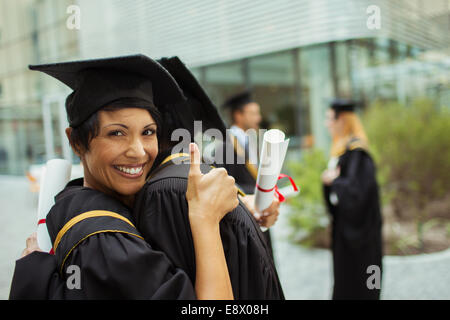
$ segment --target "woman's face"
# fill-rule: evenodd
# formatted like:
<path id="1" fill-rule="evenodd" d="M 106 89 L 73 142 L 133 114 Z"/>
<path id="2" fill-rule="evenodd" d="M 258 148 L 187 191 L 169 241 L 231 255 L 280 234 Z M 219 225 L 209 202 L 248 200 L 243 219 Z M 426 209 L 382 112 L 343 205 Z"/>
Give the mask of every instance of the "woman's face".
<path id="1" fill-rule="evenodd" d="M 337 120 L 335 117 L 336 115 L 334 110 L 330 108 L 326 111 L 325 121 L 325 125 L 327 128 L 331 136 L 333 137 L 339 134 L 341 125 L 340 124 L 339 117 Z"/>
<path id="2" fill-rule="evenodd" d="M 85 173 L 85 185 L 92 188 L 109 194 L 116 193 L 122 196 L 131 196 L 138 192 L 143 186 L 147 175 L 158 153 L 157 126 L 155 121 L 147 110 L 136 108 L 125 108 L 112 111 L 99 111 L 98 115 L 99 121 L 99 135 L 90 141 L 89 151 L 85 152 L 82 157 Z"/>

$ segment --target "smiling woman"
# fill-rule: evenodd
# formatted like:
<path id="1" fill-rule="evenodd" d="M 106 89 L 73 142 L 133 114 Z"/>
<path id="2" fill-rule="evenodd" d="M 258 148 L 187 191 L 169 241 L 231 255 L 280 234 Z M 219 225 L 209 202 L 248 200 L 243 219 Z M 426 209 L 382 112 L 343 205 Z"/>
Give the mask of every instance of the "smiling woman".
<path id="1" fill-rule="evenodd" d="M 158 141 L 157 132 L 160 121 L 159 111 L 153 106 L 127 108 L 127 99 L 122 99 L 94 113 L 80 128 L 66 128 L 66 134 L 74 150 L 82 161 L 84 169 L 84 186 L 98 190 L 118 198 L 128 206 L 132 207 L 134 196 L 142 187 L 158 153 Z M 89 139 L 81 139 L 85 136 Z"/>
<path id="2" fill-rule="evenodd" d="M 66 133 L 72 147 L 83 163 L 84 179 L 73 180 L 57 195 L 55 202 L 46 219 L 55 255 L 40 252 L 34 235 L 29 238 L 22 258 L 17 260 L 10 295 L 12 299 L 232 299 L 233 295 L 222 243 L 220 239 L 219 221 L 238 205 L 237 190 L 233 178 L 229 177 L 224 169 L 215 169 L 206 174 L 200 172 L 200 153 L 195 144 L 190 145 L 190 158 L 191 162 L 186 197 L 189 208 L 189 220 L 194 242 L 197 267 L 195 286 L 183 270 L 174 266 L 164 253 L 153 248 L 146 242 L 135 227 L 130 213 L 136 193 L 142 188 L 158 154 L 159 135 L 162 131 L 159 112 L 170 112 L 177 102 L 183 101 L 184 97 L 176 82 L 164 68 L 156 62 L 142 55 L 106 59 L 90 60 L 35 66 L 29 68 L 44 72 L 67 84 L 74 90 L 67 98 L 66 102 L 69 124 Z M 77 285 L 69 285 L 73 277 L 77 278 Z M 78 270 L 78 275 L 71 275 L 73 270 Z"/>

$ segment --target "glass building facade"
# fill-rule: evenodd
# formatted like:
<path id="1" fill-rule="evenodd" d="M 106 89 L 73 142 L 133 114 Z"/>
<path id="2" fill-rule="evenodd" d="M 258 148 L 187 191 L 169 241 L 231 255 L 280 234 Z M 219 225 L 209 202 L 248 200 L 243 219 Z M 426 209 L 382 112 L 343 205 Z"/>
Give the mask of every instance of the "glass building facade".
<path id="1" fill-rule="evenodd" d="M 376 100 L 397 101 L 407 105 L 413 100 L 422 97 L 430 97 L 438 106 L 450 106 L 450 92 L 449 81 L 450 69 L 449 58 L 442 54 L 442 60 L 436 61 L 427 58 L 427 52 L 392 40 L 380 39 L 352 39 L 313 45 L 252 57 L 248 57 L 235 61 L 194 68 L 194 72 L 213 100 L 220 106 L 228 96 L 246 88 L 251 88 L 256 99 L 260 104 L 266 127 L 283 129 L 292 139 L 291 148 L 300 148 L 315 145 L 325 148 L 330 142 L 323 125 L 325 110 L 330 100 L 334 97 L 352 98 L 362 103 L 363 109 Z M 229 120 L 228 110 L 221 110 L 224 118 Z"/>
<path id="2" fill-rule="evenodd" d="M 64 123 L 65 112 L 63 108 L 64 103 L 63 99 L 69 91 L 65 86 L 57 83 L 38 73 L 28 70 L 28 65 L 35 64 L 45 61 L 62 61 L 78 57 L 78 36 L 66 28 L 66 7 L 73 2 L 68 0 L 56 1 L 9 1 L 1 0 L 0 5 L 0 174 L 9 174 L 22 175 L 29 171 L 31 165 L 44 163 L 47 159 L 64 156 L 63 149 L 68 150 L 66 139 L 62 134 L 65 128 Z"/>
<path id="3" fill-rule="evenodd" d="M 332 97 L 350 97 L 361 101 L 366 108 L 376 99 L 398 101 L 407 105 L 417 97 L 429 97 L 440 107 L 450 106 L 450 0 L 375 0 L 264 1 L 258 0 L 245 2 L 236 0 L 220 1 L 196 0 L 192 1 L 114 0 L 16 0 L 0 0 L 0 174 L 25 174 L 33 164 L 42 164 L 49 158 L 60 157 L 76 160 L 69 148 L 64 132 L 66 126 L 64 100 L 70 90 L 47 76 L 27 70 L 28 64 L 142 53 L 154 58 L 177 55 L 189 66 L 229 124 L 229 113 L 221 107 L 226 97 L 250 87 L 261 107 L 265 128 L 280 128 L 291 138 L 289 155 L 295 158 L 302 149 L 314 146 L 328 150 L 329 138 L 323 124 L 325 111 Z M 81 28 L 75 31 L 67 27 L 69 5 L 78 5 L 81 15 Z M 371 15 L 367 8 L 374 4 L 380 9 L 381 29 L 368 28 L 367 22 Z"/>

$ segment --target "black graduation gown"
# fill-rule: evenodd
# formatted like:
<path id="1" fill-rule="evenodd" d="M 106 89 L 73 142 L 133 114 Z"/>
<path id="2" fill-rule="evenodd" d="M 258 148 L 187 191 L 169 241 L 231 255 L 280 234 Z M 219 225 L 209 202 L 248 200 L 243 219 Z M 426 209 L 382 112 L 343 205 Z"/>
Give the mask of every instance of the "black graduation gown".
<path id="1" fill-rule="evenodd" d="M 16 265 L 11 286 L 10 299 L 195 299 L 194 286 L 185 272 L 173 266 L 164 253 L 155 250 L 143 240 L 138 231 L 121 217 L 131 220 L 130 210 L 116 199 L 96 190 L 72 185 L 65 188 L 56 198 L 56 202 L 47 216 L 46 221 L 53 244 L 58 233 L 68 221 L 82 213 L 103 212 L 119 214 L 119 218 L 108 216 L 96 216 L 87 218 L 75 224 L 63 235 L 54 255 L 41 252 L 34 252 L 27 256 L 16 261 Z M 75 271 L 69 266 L 79 266 L 80 289 L 74 288 Z M 82 178 L 71 183 L 76 184 L 82 183 Z M 66 285 L 70 282 L 71 286 Z"/>
<path id="2" fill-rule="evenodd" d="M 134 208 L 134 217 L 137 227 L 147 242 L 155 249 L 165 252 L 175 266 L 186 271 L 193 284 L 195 282 L 195 254 L 188 214 L 188 205 L 185 195 L 187 187 L 187 178 L 189 170 L 189 164 L 185 163 L 174 165 L 170 162 L 159 167 L 136 197 Z M 284 299 L 282 288 L 272 259 L 269 250 L 259 226 L 251 214 L 241 202 L 238 207 L 224 217 L 220 224 L 220 231 L 229 273 L 235 299 Z M 204 173 L 210 170 L 209 165 L 202 164 L 201 169 Z"/>
<path id="3" fill-rule="evenodd" d="M 334 280 L 333 299 L 379 299 L 380 290 L 368 288 L 367 281 L 374 271 L 368 272 L 367 268 L 372 265 L 379 266 L 381 278 L 382 262 L 382 237 L 381 233 L 382 221 L 380 207 L 378 187 L 375 176 L 375 166 L 369 154 L 364 149 L 359 148 L 352 150 L 348 150 L 339 158 L 340 176 L 329 186 L 324 186 L 324 195 L 327 207 L 332 217 L 332 245 Z M 333 205 L 329 199 L 332 193 L 336 194 L 338 202 Z"/>
<path id="4" fill-rule="evenodd" d="M 171 114 L 164 126 L 166 128 L 183 128 L 188 129 L 192 137 L 195 136 L 194 123 L 195 120 L 201 120 L 204 133 L 209 129 L 219 130 L 226 140 L 222 145 L 223 147 L 220 161 L 215 161 L 214 165 L 218 167 L 225 167 L 229 175 L 233 176 L 241 189 L 246 193 L 253 194 L 255 189 L 257 168 L 252 168 L 237 159 L 241 160 L 245 159 L 245 151 L 234 144 L 230 136 L 227 132 L 226 127 L 216 108 L 200 84 L 189 70 L 178 57 L 173 57 L 169 58 L 163 58 L 157 61 L 166 68 L 175 79 L 179 85 L 187 99 L 185 103 L 177 107 L 177 111 Z M 166 134 L 171 132 L 171 130 L 164 130 L 162 140 L 161 150 L 173 147 L 173 141 L 166 142 L 172 138 Z M 263 233 L 269 247 L 270 253 L 273 259 L 271 239 L 269 229 Z M 230 156 L 235 160 L 229 161 Z M 217 139 L 214 143 L 218 143 Z M 218 147 L 216 144 L 216 151 Z M 251 169 L 252 173 L 248 170 Z"/>

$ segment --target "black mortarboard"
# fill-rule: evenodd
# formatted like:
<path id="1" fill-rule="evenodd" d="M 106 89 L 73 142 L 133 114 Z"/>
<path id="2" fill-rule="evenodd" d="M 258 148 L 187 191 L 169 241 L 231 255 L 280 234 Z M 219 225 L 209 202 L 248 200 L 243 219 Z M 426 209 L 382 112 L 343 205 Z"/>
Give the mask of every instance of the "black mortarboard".
<path id="1" fill-rule="evenodd" d="M 348 99 L 333 99 L 330 104 L 330 108 L 334 110 L 337 113 L 346 111 L 349 112 L 355 112 L 356 102 Z"/>
<path id="2" fill-rule="evenodd" d="M 177 57 L 172 57 L 170 58 L 163 58 L 157 61 L 165 68 L 166 68 L 175 79 L 187 98 L 186 105 L 186 109 L 180 120 L 182 127 L 190 129 L 192 136 L 194 121 L 202 121 L 202 127 L 204 131 L 210 128 L 215 128 L 221 131 L 225 136 L 226 128 L 225 124 L 219 114 L 217 109 L 197 80 L 181 60 Z"/>
<path id="3" fill-rule="evenodd" d="M 223 156 L 227 157 L 228 152 L 236 152 L 229 140 L 229 136 L 226 130 L 226 126 L 216 107 L 200 84 L 189 70 L 177 56 L 170 58 L 163 58 L 157 61 L 168 70 L 178 83 L 187 99 L 186 101 L 178 105 L 185 105 L 179 110 L 183 110 L 177 116 L 175 120 L 177 126 L 187 128 L 191 133 L 191 138 L 194 138 L 194 120 L 202 121 L 202 127 L 203 131 L 214 128 L 219 130 L 223 136 L 222 147 L 216 144 L 215 151 Z M 222 159 L 216 159 L 214 160 L 221 160 L 213 165 L 220 167 L 225 167 L 231 176 L 233 175 L 237 183 L 241 184 L 245 183 L 242 179 L 249 175 L 245 165 L 236 165 L 236 162 L 228 163 Z M 246 98 L 240 101 L 252 102 L 250 92 L 245 92 Z M 164 156 L 160 156 L 156 161 L 162 161 Z M 213 159 L 208 159 L 208 161 L 212 161 Z"/>
<path id="4" fill-rule="evenodd" d="M 243 106 L 244 106 L 249 103 L 254 101 L 251 93 L 249 90 L 245 90 L 247 91 L 241 92 L 230 97 L 224 102 L 223 107 L 226 108 L 230 108 L 232 111 L 241 110 Z"/>
<path id="5" fill-rule="evenodd" d="M 174 104 L 185 99 L 181 90 L 175 80 L 160 64 L 144 55 L 132 55 L 119 57 L 85 60 L 50 64 L 30 65 L 29 69 L 43 72 L 59 80 L 74 90 L 66 99 L 66 109 L 69 123 L 71 127 L 76 127 L 89 118 L 94 113 L 106 105 L 125 98 L 132 106 L 154 105 L 160 109 L 169 104 Z"/>

